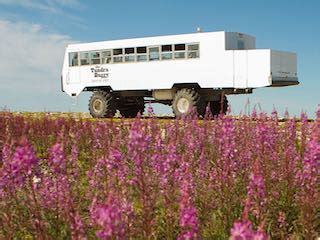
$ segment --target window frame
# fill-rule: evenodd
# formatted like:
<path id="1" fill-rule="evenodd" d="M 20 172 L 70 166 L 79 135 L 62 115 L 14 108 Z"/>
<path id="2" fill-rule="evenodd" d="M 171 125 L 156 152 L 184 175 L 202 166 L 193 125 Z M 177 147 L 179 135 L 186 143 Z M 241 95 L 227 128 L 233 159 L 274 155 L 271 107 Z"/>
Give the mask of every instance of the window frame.
<path id="1" fill-rule="evenodd" d="M 124 58 L 124 62 L 126 63 L 129 63 L 136 62 L 136 48 L 134 47 L 127 47 L 125 48 L 124 49 L 124 56 L 123 54 Z M 133 49 L 133 53 L 128 53 L 127 55 L 126 50 L 127 49 Z M 131 58 L 130 57 L 133 57 L 133 60 L 128 61 L 126 60 Z"/>
<path id="2" fill-rule="evenodd" d="M 90 65 L 100 65 L 101 63 L 101 52 L 100 50 L 98 51 L 90 51 L 90 56 L 89 54 L 90 60 L 89 58 L 90 62 Z M 93 55 L 93 53 L 99 53 L 99 58 L 97 57 L 92 57 Z M 96 60 L 99 59 L 99 63 L 93 63 L 92 59 L 93 60 Z"/>
<path id="3" fill-rule="evenodd" d="M 101 50 L 101 64 L 112 64 L 113 62 L 113 49 L 103 49 L 105 50 Z M 105 57 L 103 57 L 103 53 L 105 52 L 110 52 L 110 55 Z M 110 58 L 110 62 L 107 62 L 107 63 L 102 60 L 104 59 L 108 59 L 106 58 Z"/>
<path id="4" fill-rule="evenodd" d="M 152 45 L 129 47 L 107 49 L 97 50 L 84 51 L 70 52 L 68 54 L 68 61 L 69 67 L 74 67 L 95 65 L 125 63 L 151 62 L 154 61 L 179 60 L 200 59 L 200 42 L 192 42 L 190 43 L 178 43 L 168 44 Z M 78 65 L 74 65 L 70 66 L 70 58 L 71 54 L 77 54 L 78 57 L 77 62 Z M 154 51 L 150 51 L 153 49 L 158 49 L 158 58 L 153 59 L 150 55 Z M 93 53 L 99 53 L 99 57 L 93 58 Z M 180 45 L 184 45 L 184 50 L 176 48 Z M 99 59 L 100 63 L 92 63 L 92 60 L 96 60 Z M 126 55 L 126 49 L 134 49 L 128 53 Z M 80 64 L 86 59 L 87 64 Z M 121 50 L 119 53 L 115 54 L 116 50 Z M 170 58 L 164 57 L 166 55 L 170 55 Z M 127 60 L 128 57 L 133 58 L 132 60 Z M 162 52 L 163 47 L 168 47 L 163 51 Z M 88 58 L 83 58 L 86 54 Z M 107 58 L 110 62 L 105 62 Z M 141 52 L 144 47 L 145 51 Z M 119 61 L 115 61 L 116 58 Z M 181 54 L 183 54 L 183 58 Z M 181 57 L 177 56 L 181 55 Z"/>
<path id="5" fill-rule="evenodd" d="M 186 48 L 187 50 L 187 44 L 183 43 L 177 43 L 179 44 L 174 44 L 174 54 L 173 58 L 176 59 L 186 59 L 187 52 Z M 179 45 L 183 45 L 184 47 L 184 49 L 176 49 L 176 45 L 177 46 Z M 177 57 L 178 54 L 183 54 L 183 57 Z"/>
<path id="6" fill-rule="evenodd" d="M 149 61 L 148 56 L 148 46 L 138 46 L 140 47 L 135 47 L 136 49 L 136 62 L 147 62 Z M 138 48 L 145 48 L 145 53 L 138 53 Z M 139 60 L 140 57 L 142 57 L 145 56 L 145 60 Z"/>
<path id="7" fill-rule="evenodd" d="M 173 48 L 174 44 L 165 44 L 161 45 L 161 60 L 173 60 L 174 58 L 174 53 Z M 170 50 L 163 50 L 164 47 L 168 47 L 166 46 L 170 46 Z M 163 57 L 167 55 L 168 55 L 172 56 L 169 58 Z"/>
<path id="8" fill-rule="evenodd" d="M 160 45 L 152 45 L 154 46 L 149 46 L 147 47 L 148 57 L 148 61 L 156 61 L 160 61 L 161 60 L 161 56 Z M 157 54 L 158 52 L 158 58 L 153 59 L 151 60 L 151 56 L 150 53 L 151 55 L 150 49 L 154 49 L 156 48 L 158 49 Z"/>
<path id="9" fill-rule="evenodd" d="M 186 59 L 199 59 L 200 57 L 200 43 L 198 42 L 193 42 L 195 43 L 190 43 L 186 44 L 187 48 L 186 49 L 187 54 Z M 190 46 L 194 46 L 192 45 L 197 45 L 197 49 L 189 49 Z M 190 55 L 188 54 L 194 54 L 195 52 L 195 57 L 189 57 Z"/>
<path id="10" fill-rule="evenodd" d="M 82 51 L 84 52 L 80 52 L 80 66 L 90 66 L 91 65 L 90 62 L 90 51 Z M 88 58 L 84 58 L 83 59 L 81 55 L 83 54 L 88 54 Z M 86 60 L 85 59 L 88 61 L 88 64 L 82 64 L 82 60 Z"/>
<path id="11" fill-rule="evenodd" d="M 68 63 L 69 67 L 79 67 L 80 65 L 80 52 L 68 52 Z M 76 61 L 77 59 L 77 65 L 73 65 L 73 62 L 74 58 L 70 59 L 72 58 L 70 58 L 71 54 L 76 54 L 77 56 Z M 71 66 L 70 64 L 71 62 Z"/>

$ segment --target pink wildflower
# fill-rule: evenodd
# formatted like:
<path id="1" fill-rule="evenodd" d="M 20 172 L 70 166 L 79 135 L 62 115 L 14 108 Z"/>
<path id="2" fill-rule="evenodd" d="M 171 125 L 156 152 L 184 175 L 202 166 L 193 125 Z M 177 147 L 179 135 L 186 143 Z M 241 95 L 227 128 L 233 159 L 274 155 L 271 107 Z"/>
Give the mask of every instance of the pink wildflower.
<path id="1" fill-rule="evenodd" d="M 239 221 L 235 222 L 231 230 L 231 234 L 230 239 L 233 240 L 266 240 L 268 239 L 267 235 L 263 232 L 259 230 L 258 231 L 254 231 L 252 227 L 252 223 L 250 221 L 244 220 L 246 221 Z"/>
<path id="2" fill-rule="evenodd" d="M 110 194 L 105 204 L 96 204 L 95 200 L 93 203 L 91 213 L 91 218 L 92 222 L 100 228 L 96 233 L 97 237 L 101 239 L 113 239 L 111 238 L 119 239 L 123 239 L 125 236 L 125 225 L 122 219 L 122 213 L 118 203 L 114 197 Z"/>

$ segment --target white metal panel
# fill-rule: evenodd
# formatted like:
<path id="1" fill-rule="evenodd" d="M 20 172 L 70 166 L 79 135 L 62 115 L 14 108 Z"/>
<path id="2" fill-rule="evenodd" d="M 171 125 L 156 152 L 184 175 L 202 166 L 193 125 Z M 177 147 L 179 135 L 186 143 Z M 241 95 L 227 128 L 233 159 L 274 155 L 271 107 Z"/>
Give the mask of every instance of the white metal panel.
<path id="1" fill-rule="evenodd" d="M 271 71 L 273 76 L 280 77 L 296 77 L 297 75 L 297 61 L 296 54 L 287 52 L 271 50 Z"/>
<path id="2" fill-rule="evenodd" d="M 232 51 L 233 53 L 233 63 L 234 75 L 233 88 L 251 88 L 262 87 L 271 85 L 269 78 L 271 74 L 270 69 L 270 50 L 262 50 L 236 50 Z"/>
<path id="3" fill-rule="evenodd" d="M 248 87 L 253 88 L 262 87 L 271 85 L 270 78 L 271 73 L 270 70 L 270 50 L 260 49 L 256 50 L 248 50 Z"/>
<path id="4" fill-rule="evenodd" d="M 66 84 L 77 84 L 81 82 L 80 75 L 81 75 L 79 70 L 77 68 L 73 67 L 71 68 L 69 68 L 66 82 L 68 83 Z"/>
<path id="5" fill-rule="evenodd" d="M 271 74 L 270 69 L 270 50 L 233 50 L 234 60 L 234 83 L 233 88 L 253 88 L 266 86 L 271 85 L 269 78 Z"/>
<path id="6" fill-rule="evenodd" d="M 241 50 L 235 50 L 234 52 L 233 50 L 234 60 L 233 68 L 234 73 L 233 86 L 235 88 L 247 88 L 248 86 L 248 51 L 244 50 L 240 51 Z"/>

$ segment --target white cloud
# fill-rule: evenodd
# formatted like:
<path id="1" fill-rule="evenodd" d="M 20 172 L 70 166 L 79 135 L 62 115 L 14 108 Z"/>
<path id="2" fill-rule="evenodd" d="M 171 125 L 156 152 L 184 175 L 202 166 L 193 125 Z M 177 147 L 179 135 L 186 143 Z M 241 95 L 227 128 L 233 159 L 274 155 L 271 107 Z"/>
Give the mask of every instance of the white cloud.
<path id="1" fill-rule="evenodd" d="M 25 8 L 35 9 L 52 13 L 61 14 L 65 13 L 64 12 L 63 8 L 82 8 L 85 6 L 77 0 L 0 0 L 0 4 L 17 6 Z"/>
<path id="2" fill-rule="evenodd" d="M 51 108 L 59 108 L 57 102 L 61 101 L 65 98 L 60 89 L 60 77 L 65 47 L 67 44 L 74 41 L 68 36 L 60 34 L 54 34 L 45 32 L 39 24 L 33 24 L 22 22 L 15 22 L 0 20 L 0 34 L 1 38 L 0 51 L 0 108 L 6 105 L 10 109 L 19 109 L 23 108 L 31 110 L 40 110 Z"/>

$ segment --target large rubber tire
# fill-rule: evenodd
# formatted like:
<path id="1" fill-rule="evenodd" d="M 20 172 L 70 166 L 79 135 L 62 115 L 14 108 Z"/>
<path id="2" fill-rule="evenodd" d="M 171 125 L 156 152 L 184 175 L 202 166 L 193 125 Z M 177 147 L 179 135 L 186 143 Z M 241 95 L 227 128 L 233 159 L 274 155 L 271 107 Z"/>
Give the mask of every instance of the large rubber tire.
<path id="1" fill-rule="evenodd" d="M 132 118 L 136 117 L 139 112 L 140 112 L 142 115 L 145 109 L 144 98 L 142 97 L 129 97 L 131 98 L 127 98 L 124 100 L 120 101 L 118 108 L 122 116 L 126 118 Z"/>
<path id="2" fill-rule="evenodd" d="M 221 109 L 221 100 L 217 101 L 211 101 L 210 104 L 210 110 L 213 116 L 216 116 L 222 113 L 222 114 L 226 114 L 226 113 L 228 109 L 228 101 L 226 97 L 226 96 L 223 97 L 222 110 Z M 218 98 L 221 99 L 221 97 Z"/>
<path id="3" fill-rule="evenodd" d="M 95 91 L 91 97 L 89 101 L 89 111 L 92 117 L 97 118 L 113 117 L 116 111 L 115 102 L 114 98 L 110 92 L 102 91 Z"/>
<path id="4" fill-rule="evenodd" d="M 194 109 L 197 111 L 198 115 L 204 116 L 205 110 L 205 104 L 201 97 L 197 91 L 193 89 L 184 88 L 182 89 L 177 91 L 173 99 L 172 104 L 172 108 L 174 113 L 176 117 L 179 117 L 183 115 L 187 115 L 191 113 Z"/>

